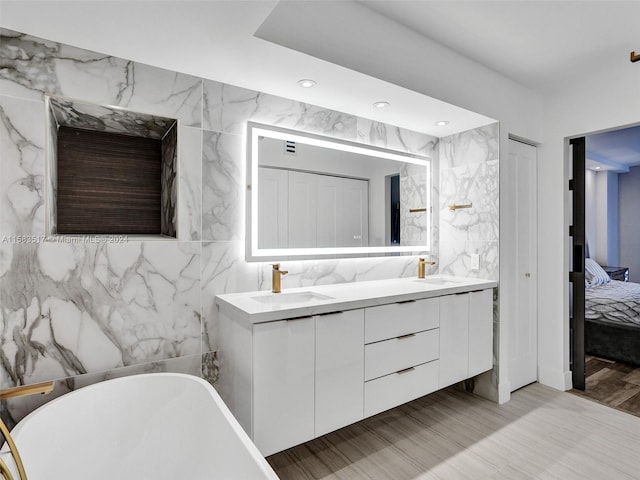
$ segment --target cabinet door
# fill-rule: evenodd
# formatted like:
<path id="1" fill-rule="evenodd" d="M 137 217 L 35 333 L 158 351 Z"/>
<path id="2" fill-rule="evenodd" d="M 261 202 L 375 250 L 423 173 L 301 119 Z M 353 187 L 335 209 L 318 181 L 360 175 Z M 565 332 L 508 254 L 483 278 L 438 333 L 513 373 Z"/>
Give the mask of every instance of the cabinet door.
<path id="1" fill-rule="evenodd" d="M 468 378 L 468 360 L 469 334 L 468 325 L 469 303 L 469 293 L 450 295 L 441 297 L 440 302 L 440 359 L 439 363 L 440 377 L 440 389 Z"/>
<path id="2" fill-rule="evenodd" d="M 314 435 L 314 389 L 315 335 L 314 320 L 311 316 L 299 319 L 272 322 L 254 325 L 253 351 L 253 440 L 262 454 L 266 456 L 312 439 Z"/>
<path id="3" fill-rule="evenodd" d="M 363 419 L 364 378 L 364 310 L 353 310 L 340 313 L 324 315 L 316 317 L 316 352 L 315 435 L 317 437 Z"/>
<path id="4" fill-rule="evenodd" d="M 469 295 L 469 347 L 468 376 L 471 377 L 491 369 L 493 366 L 493 297 L 491 288 L 483 291 L 471 292 Z"/>

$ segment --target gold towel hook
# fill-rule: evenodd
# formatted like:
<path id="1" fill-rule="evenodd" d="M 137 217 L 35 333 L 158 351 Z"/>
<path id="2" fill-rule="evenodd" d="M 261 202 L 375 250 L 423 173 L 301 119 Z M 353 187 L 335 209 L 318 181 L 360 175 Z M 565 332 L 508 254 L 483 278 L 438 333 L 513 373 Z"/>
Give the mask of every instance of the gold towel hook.
<path id="1" fill-rule="evenodd" d="M 636 54 L 635 50 L 634 52 L 633 50 L 631 53 L 630 51 L 630 61 L 633 63 L 640 61 L 640 54 Z"/>

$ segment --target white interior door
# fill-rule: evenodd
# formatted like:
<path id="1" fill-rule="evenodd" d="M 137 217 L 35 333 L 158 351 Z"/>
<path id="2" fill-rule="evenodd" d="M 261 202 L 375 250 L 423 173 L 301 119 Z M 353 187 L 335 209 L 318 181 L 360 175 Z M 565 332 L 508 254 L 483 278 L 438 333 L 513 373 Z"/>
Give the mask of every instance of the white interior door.
<path id="1" fill-rule="evenodd" d="M 509 164 L 507 168 L 509 194 L 511 201 L 508 217 L 511 227 L 507 262 L 512 265 L 505 283 L 501 281 L 501 287 L 506 284 L 510 285 L 505 294 L 510 296 L 507 320 L 509 337 L 508 349 L 509 353 L 508 372 L 511 392 L 537 380 L 537 205 L 537 152 L 536 147 L 509 139 Z"/>

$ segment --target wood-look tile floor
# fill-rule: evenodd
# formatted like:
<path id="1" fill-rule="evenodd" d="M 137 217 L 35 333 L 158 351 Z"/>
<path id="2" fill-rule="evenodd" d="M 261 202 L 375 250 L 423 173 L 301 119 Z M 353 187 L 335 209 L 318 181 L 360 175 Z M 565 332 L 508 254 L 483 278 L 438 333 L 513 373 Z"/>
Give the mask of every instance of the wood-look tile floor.
<path id="1" fill-rule="evenodd" d="M 562 480 L 640 480 L 640 418 L 604 406 L 577 396 L 536 384 L 532 384 L 513 393 L 510 402 L 499 405 L 454 388 L 445 389 L 288 450 L 271 456 L 268 460 L 282 480 L 328 479 L 361 480 L 463 480 L 507 480 L 539 479 Z"/>
<path id="2" fill-rule="evenodd" d="M 585 356 L 585 365 L 586 387 L 585 391 L 570 390 L 575 394 L 640 417 L 640 368 L 618 362 L 591 356 Z"/>

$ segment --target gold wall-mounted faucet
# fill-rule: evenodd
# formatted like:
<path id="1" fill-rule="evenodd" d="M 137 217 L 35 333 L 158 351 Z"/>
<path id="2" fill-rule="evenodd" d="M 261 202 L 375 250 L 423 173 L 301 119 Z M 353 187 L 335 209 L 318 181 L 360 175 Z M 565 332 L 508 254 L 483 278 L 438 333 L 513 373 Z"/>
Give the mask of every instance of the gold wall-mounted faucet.
<path id="1" fill-rule="evenodd" d="M 289 272 L 284 270 L 280 270 L 280 265 L 281 264 L 277 263 L 272 265 L 272 293 L 281 293 L 281 277 Z"/>
<path id="2" fill-rule="evenodd" d="M 419 258 L 418 263 L 418 278 L 422 279 L 425 278 L 426 265 L 434 265 L 437 263 L 433 261 L 427 261 L 423 258 Z"/>

